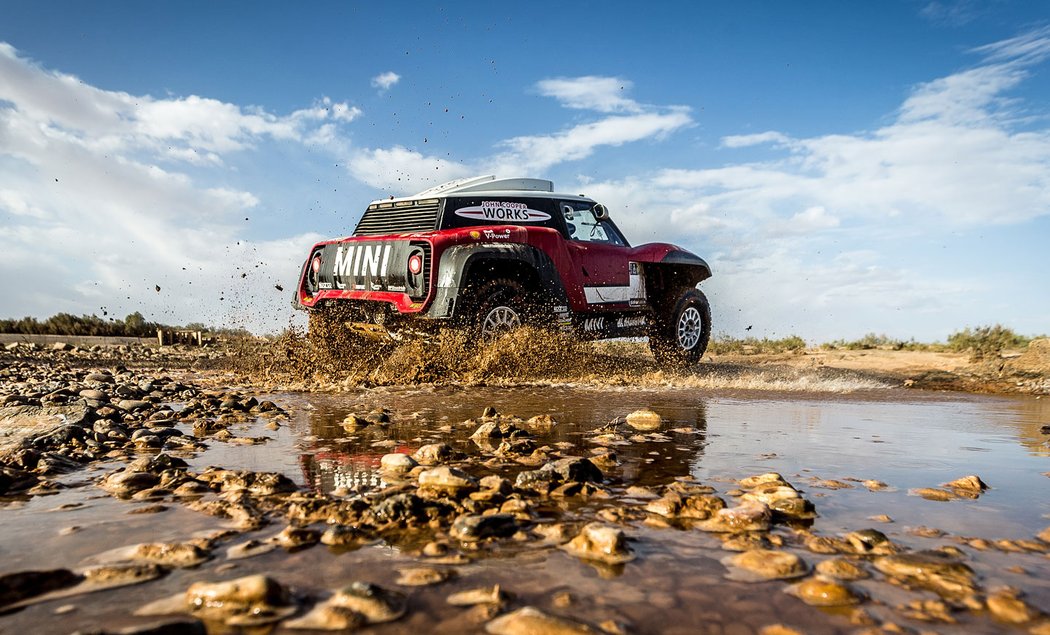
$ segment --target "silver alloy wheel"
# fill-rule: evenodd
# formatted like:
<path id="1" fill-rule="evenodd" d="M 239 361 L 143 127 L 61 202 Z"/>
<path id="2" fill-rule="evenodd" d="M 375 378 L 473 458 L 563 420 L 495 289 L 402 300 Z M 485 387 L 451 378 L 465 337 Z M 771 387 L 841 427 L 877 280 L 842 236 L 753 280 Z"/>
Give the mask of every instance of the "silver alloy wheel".
<path id="1" fill-rule="evenodd" d="M 702 318 L 700 313 L 697 308 L 690 305 L 682 314 L 678 322 L 677 329 L 677 336 L 678 344 L 682 350 L 692 350 L 698 343 L 701 337 L 703 326 Z"/>
<path id="2" fill-rule="evenodd" d="M 492 338 L 513 329 L 521 326 L 521 320 L 519 314 L 513 308 L 506 306 L 497 306 L 490 311 L 486 316 L 482 325 L 482 336 L 485 338 Z"/>

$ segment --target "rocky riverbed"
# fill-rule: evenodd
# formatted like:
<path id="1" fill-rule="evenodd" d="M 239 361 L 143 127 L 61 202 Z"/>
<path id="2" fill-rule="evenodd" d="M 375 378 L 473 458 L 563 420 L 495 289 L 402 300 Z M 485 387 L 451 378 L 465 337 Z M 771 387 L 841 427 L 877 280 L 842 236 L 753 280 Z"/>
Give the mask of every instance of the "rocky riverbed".
<path id="1" fill-rule="evenodd" d="M 287 632 L 365 629 L 371 632 L 622 633 L 1050 632 L 1050 496 L 1050 405 L 1034 397 L 949 396 L 897 388 L 890 382 L 822 370 L 771 377 L 737 370 L 679 377 L 648 374 L 644 381 L 608 380 L 617 365 L 601 359 L 605 377 L 499 385 L 407 383 L 378 385 L 355 369 L 322 391 L 287 391 L 287 376 L 259 381 L 223 370 L 212 351 L 155 351 L 156 359 L 116 350 L 22 349 L 0 356 L 0 632 Z M 443 359 L 416 366 L 436 373 Z"/>

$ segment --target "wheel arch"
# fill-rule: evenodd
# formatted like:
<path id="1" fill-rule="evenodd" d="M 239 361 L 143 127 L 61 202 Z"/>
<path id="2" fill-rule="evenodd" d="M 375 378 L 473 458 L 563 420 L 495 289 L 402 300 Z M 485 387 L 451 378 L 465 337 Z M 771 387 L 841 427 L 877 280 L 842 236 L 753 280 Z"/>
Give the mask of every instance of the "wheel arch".
<path id="1" fill-rule="evenodd" d="M 528 289 L 545 295 L 558 304 L 566 304 L 565 292 L 553 263 L 547 254 L 533 246 L 520 244 L 501 244 L 497 245 L 460 245 L 447 249 L 439 259 L 435 298 L 428 315 L 433 318 L 449 318 L 458 317 L 462 314 L 464 301 L 469 299 L 469 290 L 494 279 L 503 278 L 515 279 Z"/>

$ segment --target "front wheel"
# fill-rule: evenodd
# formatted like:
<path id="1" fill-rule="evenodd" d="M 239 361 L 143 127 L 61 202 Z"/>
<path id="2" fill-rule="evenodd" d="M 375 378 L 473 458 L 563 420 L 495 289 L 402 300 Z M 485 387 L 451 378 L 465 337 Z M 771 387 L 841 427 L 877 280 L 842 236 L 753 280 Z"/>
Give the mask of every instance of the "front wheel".
<path id="1" fill-rule="evenodd" d="M 711 316 L 709 303 L 705 295 L 696 288 L 690 288 L 683 291 L 669 314 L 656 316 L 655 324 L 649 338 L 650 347 L 657 362 L 664 366 L 680 367 L 693 365 L 699 362 L 709 343 L 711 332 Z"/>

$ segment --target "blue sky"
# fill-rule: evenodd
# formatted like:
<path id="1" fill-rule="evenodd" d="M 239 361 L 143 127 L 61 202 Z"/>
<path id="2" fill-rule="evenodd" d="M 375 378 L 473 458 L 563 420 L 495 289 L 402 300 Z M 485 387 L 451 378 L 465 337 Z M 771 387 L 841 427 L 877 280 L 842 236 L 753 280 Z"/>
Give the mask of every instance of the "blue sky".
<path id="1" fill-rule="evenodd" d="M 57 311 L 121 315 L 137 310 L 159 321 L 246 325 L 257 330 L 280 329 L 293 317 L 287 301 L 301 260 L 314 239 L 348 233 L 370 199 L 408 193 L 454 177 L 486 173 L 551 178 L 559 190 L 586 193 L 605 202 L 632 242 L 673 241 L 709 258 L 717 275 L 704 285 L 713 302 L 716 333 L 779 336 L 796 333 L 814 342 L 877 332 L 932 341 L 967 326 L 1000 322 L 1028 334 L 1050 331 L 1045 245 L 1050 235 L 1050 7 L 1041 2 L 979 1 L 660 3 L 423 3 L 129 2 L 3 2 L 0 37 L 0 316 L 49 315 Z"/>

